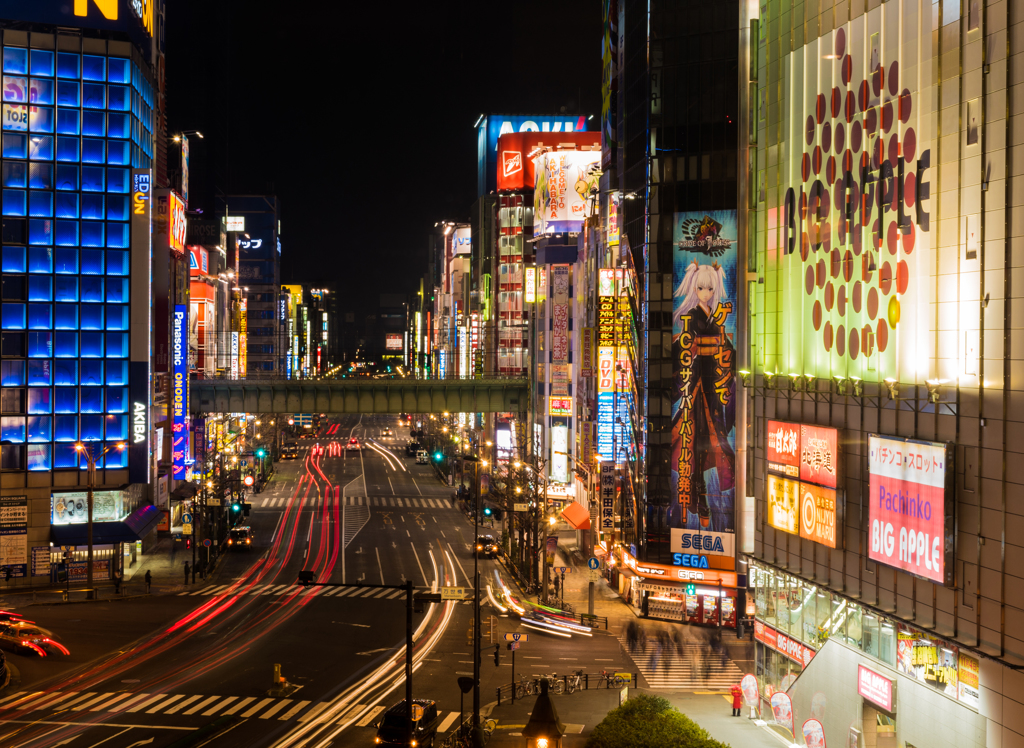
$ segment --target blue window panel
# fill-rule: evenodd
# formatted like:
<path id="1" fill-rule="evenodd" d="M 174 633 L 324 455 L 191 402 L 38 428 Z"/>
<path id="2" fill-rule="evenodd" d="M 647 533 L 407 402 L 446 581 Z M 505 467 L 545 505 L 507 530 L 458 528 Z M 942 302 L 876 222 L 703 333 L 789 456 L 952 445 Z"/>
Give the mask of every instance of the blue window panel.
<path id="1" fill-rule="evenodd" d="M 46 247 L 28 247 L 28 273 L 52 273 L 53 269 L 53 252 L 52 248 Z"/>
<path id="2" fill-rule="evenodd" d="M 61 78 L 80 79 L 80 55 L 66 52 L 57 52 L 57 76 Z"/>
<path id="3" fill-rule="evenodd" d="M 27 454 L 26 467 L 28 471 L 52 471 L 51 450 L 50 445 L 36 444 L 31 444 L 27 446 Z"/>
<path id="4" fill-rule="evenodd" d="M 55 214 L 57 218 L 77 219 L 79 216 L 79 194 L 72 192 L 56 192 L 56 205 Z"/>
<path id="5" fill-rule="evenodd" d="M 84 441 L 98 441 L 102 440 L 103 424 L 104 417 L 101 415 L 83 415 L 80 417 L 81 439 Z"/>
<path id="6" fill-rule="evenodd" d="M 48 190 L 53 189 L 53 168 L 51 164 L 34 163 L 29 165 L 29 187 L 33 189 L 44 189 Z"/>
<path id="7" fill-rule="evenodd" d="M 49 80 L 34 78 L 30 82 L 30 102 L 35 104 L 44 105 L 54 105 L 54 82 Z"/>
<path id="8" fill-rule="evenodd" d="M 92 81 L 106 81 L 106 58 L 93 55 L 83 55 L 82 62 L 82 79 Z"/>
<path id="9" fill-rule="evenodd" d="M 28 278 L 28 300 L 36 302 L 50 302 L 53 300 L 52 281 L 50 277 L 35 275 L 30 275 Z"/>
<path id="10" fill-rule="evenodd" d="M 105 191 L 105 176 L 103 167 L 91 166 L 83 166 L 81 172 L 82 173 L 81 188 L 84 192 L 101 192 Z"/>
<path id="11" fill-rule="evenodd" d="M 107 205 L 106 216 L 107 220 L 118 221 L 127 221 L 129 218 L 129 198 L 125 195 L 108 195 L 106 201 Z"/>
<path id="12" fill-rule="evenodd" d="M 128 169 L 111 167 L 107 169 L 108 192 L 126 194 L 129 192 L 129 184 L 130 182 Z"/>
<path id="13" fill-rule="evenodd" d="M 78 250 L 72 247 L 58 247 L 54 250 L 55 268 L 55 273 L 60 274 L 77 274 L 79 271 L 79 255 Z M 64 223 L 73 223 L 77 228 L 77 222 L 69 222 L 61 221 L 57 224 Z"/>
<path id="14" fill-rule="evenodd" d="M 129 299 L 128 292 L 128 281 L 125 279 L 108 278 L 106 284 L 107 288 L 106 301 L 112 303 L 128 303 Z M 109 256 L 108 258 L 108 266 L 109 264 Z"/>
<path id="15" fill-rule="evenodd" d="M 37 388 L 30 387 L 28 390 L 28 414 L 48 414 L 52 412 L 52 406 L 51 389 L 47 387 Z"/>
<path id="16" fill-rule="evenodd" d="M 83 359 L 80 361 L 81 375 L 81 384 L 84 386 L 99 386 L 103 384 L 103 370 L 104 361 L 96 359 Z"/>
<path id="17" fill-rule="evenodd" d="M 61 386 L 78 384 L 78 365 L 77 361 L 63 359 L 54 361 L 54 380 L 56 385 Z"/>
<path id="18" fill-rule="evenodd" d="M 7 273 L 20 273 L 25 272 L 26 264 L 26 248 L 18 246 L 6 246 L 2 248 L 2 260 L 0 260 L 0 271 Z"/>
<path id="19" fill-rule="evenodd" d="M 99 138 L 89 138 L 87 137 L 82 139 L 82 163 L 102 164 L 106 162 L 105 141 Z"/>
<path id="20" fill-rule="evenodd" d="M 107 413 L 124 414 L 128 412 L 128 392 L 127 388 L 119 387 L 108 387 L 106 393 Z"/>
<path id="21" fill-rule="evenodd" d="M 55 328 L 58 330 L 76 330 L 79 328 L 78 321 L 78 304 L 57 304 L 55 307 Z"/>
<path id="22" fill-rule="evenodd" d="M 4 303 L 0 306 L 2 317 L 2 330 L 24 330 L 26 327 L 26 308 L 24 304 L 14 303 Z"/>
<path id="23" fill-rule="evenodd" d="M 115 85 L 108 86 L 108 108 L 113 111 L 122 112 L 130 111 L 131 96 L 130 91 L 127 87 Z"/>
<path id="24" fill-rule="evenodd" d="M 128 324 L 129 316 L 129 307 L 126 305 L 108 305 L 106 308 L 106 331 L 127 331 L 129 328 Z M 110 343 L 108 339 L 108 350 L 110 350 Z"/>
<path id="25" fill-rule="evenodd" d="M 33 330 L 48 330 L 53 328 L 52 309 L 51 304 L 32 303 L 28 305 L 28 329 Z"/>
<path id="26" fill-rule="evenodd" d="M 111 112 L 107 114 L 108 126 L 108 138 L 128 139 L 131 135 L 131 126 L 129 117 L 130 115 L 122 113 Z"/>
<path id="27" fill-rule="evenodd" d="M 62 162 L 78 163 L 81 159 L 79 150 L 80 142 L 78 137 L 58 136 L 57 139 L 55 161 Z"/>
<path id="28" fill-rule="evenodd" d="M 81 270 L 82 274 L 95 274 L 102 275 L 104 271 L 104 252 L 100 249 L 89 249 L 83 248 L 81 252 Z M 83 245 L 90 246 L 85 243 L 85 228 L 90 228 L 94 226 L 99 226 L 102 230 L 102 224 L 94 224 L 88 223 L 83 225 Z"/>
<path id="29" fill-rule="evenodd" d="M 25 418 L 18 416 L 6 416 L 0 419 L 0 439 L 17 443 L 24 443 L 26 431 L 25 426 Z"/>
<path id="30" fill-rule="evenodd" d="M 102 358 L 104 355 L 104 337 L 102 332 L 87 332 L 83 331 L 80 335 L 81 341 L 81 352 L 80 354 L 82 358 Z"/>
<path id="31" fill-rule="evenodd" d="M 56 127 L 56 131 L 58 135 L 65 135 L 76 136 L 80 134 L 80 119 L 78 110 L 65 108 L 59 108 L 57 112 Z M 60 139 L 58 139 L 58 153 L 57 160 L 64 160 L 61 156 Z"/>
<path id="32" fill-rule="evenodd" d="M 120 415 L 107 415 L 105 418 L 105 438 L 108 440 L 123 440 L 128 438 L 128 417 Z M 119 454 L 126 457 L 125 453 L 115 448 L 112 452 L 116 451 Z"/>
<path id="33" fill-rule="evenodd" d="M 5 360 L 0 363 L 0 385 L 5 386 L 24 386 L 25 382 L 25 362 L 18 360 Z"/>
<path id="34" fill-rule="evenodd" d="M 128 276 L 130 267 L 129 262 L 129 251 L 109 250 L 107 254 L 107 271 L 108 275 L 117 276 Z M 122 225 L 127 226 L 127 224 L 108 224 L 108 227 L 112 226 Z"/>
<path id="35" fill-rule="evenodd" d="M 62 81 L 57 82 L 57 103 L 58 107 L 79 107 L 81 99 L 80 83 L 73 81 Z M 77 121 L 78 113 L 76 110 L 73 113 Z"/>
<path id="36" fill-rule="evenodd" d="M 35 217 L 52 217 L 53 213 L 53 193 L 41 191 L 31 191 L 29 198 L 29 215 Z"/>
<path id="37" fill-rule="evenodd" d="M 54 469 L 68 468 L 75 468 L 79 467 L 79 463 L 82 459 L 80 455 L 73 444 L 63 444 L 59 443 L 53 445 L 53 465 Z M 57 417 L 56 433 L 61 435 L 60 424 L 61 419 L 69 419 L 74 421 L 75 437 L 61 436 L 57 437 L 56 441 L 63 442 L 77 441 L 77 418 L 73 417 L 64 416 L 62 417 Z"/>
<path id="38" fill-rule="evenodd" d="M 82 218 L 92 220 L 101 220 L 103 216 L 105 202 L 104 201 L 104 195 L 91 193 L 82 195 L 81 207 Z"/>
<path id="39" fill-rule="evenodd" d="M 59 414 L 72 414 L 78 412 L 78 389 L 73 387 L 56 387 L 54 390 L 54 413 Z"/>
<path id="40" fill-rule="evenodd" d="M 108 223 L 106 226 L 106 246 L 114 248 L 128 247 L 128 223 Z M 124 255 L 124 262 L 122 263 L 112 256 L 108 261 L 111 268 L 108 272 L 112 275 L 121 276 L 128 276 L 128 252 L 111 252 L 110 255 Z"/>
<path id="41" fill-rule="evenodd" d="M 104 247 L 104 224 L 101 222 L 83 222 L 81 228 L 81 245 L 84 247 Z M 86 272 L 84 265 L 82 273 Z"/>
<path id="42" fill-rule="evenodd" d="M 3 158 L 14 158 L 23 159 L 27 158 L 28 140 L 27 135 L 19 133 L 9 133 L 5 132 L 2 136 L 2 154 Z"/>
<path id="43" fill-rule="evenodd" d="M 54 111 L 52 107 L 30 107 L 29 112 L 29 132 L 54 133 Z"/>
<path id="44" fill-rule="evenodd" d="M 82 88 L 83 108 L 88 109 L 102 109 L 106 108 L 106 88 L 103 84 L 91 83 L 83 83 Z"/>
<path id="45" fill-rule="evenodd" d="M 27 436 L 29 443 L 49 443 L 52 439 L 52 418 L 49 416 L 31 416 L 27 418 L 28 432 Z"/>
<path id="46" fill-rule="evenodd" d="M 127 467 L 127 462 L 128 456 L 125 450 L 117 449 L 113 443 L 106 446 L 114 447 L 105 453 L 104 458 L 104 466 L 106 469 L 121 468 Z M 108 434 L 107 438 L 111 439 L 126 438 L 124 437 L 113 437 Z"/>
<path id="47" fill-rule="evenodd" d="M 106 385 L 117 386 L 126 386 L 129 384 L 128 377 L 128 361 L 106 361 L 107 372 L 106 377 Z"/>
<path id="48" fill-rule="evenodd" d="M 52 383 L 52 362 L 48 359 L 33 359 L 28 362 L 28 384 L 31 386 L 50 386 Z"/>
<path id="49" fill-rule="evenodd" d="M 56 164 L 56 189 L 70 191 L 79 189 L 79 170 L 77 166 L 62 164 Z"/>
<path id="50" fill-rule="evenodd" d="M 130 165 L 130 143 L 126 141 L 107 140 L 107 147 L 108 155 L 107 162 L 112 165 Z"/>
<path id="51" fill-rule="evenodd" d="M 112 83 L 130 83 L 130 70 L 129 59 L 113 58 L 108 58 L 108 80 Z"/>
<path id="52" fill-rule="evenodd" d="M 103 413 L 103 388 L 95 387 L 97 388 L 82 388 L 80 391 L 80 412 L 85 413 Z"/>
<path id="53" fill-rule="evenodd" d="M 12 161 L 4 161 L 2 167 L 2 186 L 6 188 L 23 188 L 27 187 L 27 171 L 26 164 L 22 162 Z"/>
<path id="54" fill-rule="evenodd" d="M 80 243 L 79 238 L 79 225 L 77 221 L 63 220 L 55 220 L 54 243 L 60 247 L 75 247 Z M 57 272 L 69 272 L 60 270 L 59 261 Z"/>
<path id="55" fill-rule="evenodd" d="M 80 329 L 85 330 L 104 330 L 104 307 L 101 305 L 91 305 L 83 304 L 80 310 L 81 322 Z M 83 341 L 83 350 L 85 346 Z"/>
<path id="56" fill-rule="evenodd" d="M 33 219 L 29 219 L 29 243 L 35 245 L 49 245 L 53 243 L 53 222 L 49 220 Z"/>
<path id="57" fill-rule="evenodd" d="M 53 333 L 49 332 L 28 332 L 28 358 L 50 358 L 53 354 L 53 348 L 52 339 Z"/>
<path id="58" fill-rule="evenodd" d="M 8 73 L 23 74 L 27 74 L 28 70 L 28 50 L 19 48 L 9 47 L 5 47 L 3 53 L 3 72 Z"/>
<path id="59" fill-rule="evenodd" d="M 25 216 L 27 212 L 26 206 L 27 202 L 27 193 L 23 190 L 4 189 L 2 192 L 2 201 L 3 215 L 8 216 Z"/>
<path id="60" fill-rule="evenodd" d="M 68 332 L 58 331 L 54 333 L 54 357 L 61 358 L 74 358 L 79 356 L 78 343 L 78 334 L 74 332 Z"/>
<path id="61" fill-rule="evenodd" d="M 81 302 L 103 302 L 103 294 L 104 286 L 102 278 L 87 276 L 81 277 Z"/>
<path id="62" fill-rule="evenodd" d="M 29 137 L 29 160 L 52 161 L 54 156 L 54 137 L 49 135 L 33 135 Z"/>
<path id="63" fill-rule="evenodd" d="M 30 55 L 30 73 L 33 75 L 47 76 L 52 77 L 54 74 L 54 53 L 50 51 L 40 50 L 31 50 Z"/>
<path id="64" fill-rule="evenodd" d="M 106 337 L 107 349 L 107 356 L 111 358 L 127 358 L 128 354 L 128 335 L 125 333 L 108 333 Z"/>
<path id="65" fill-rule="evenodd" d="M 2 80 L 3 94 L 3 100 L 6 102 L 11 102 L 27 104 L 29 99 L 28 84 L 27 78 L 18 76 L 9 76 L 5 75 Z M 22 119 L 18 117 L 14 117 L 15 120 Z M 13 129 L 23 129 L 21 128 L 10 128 Z"/>

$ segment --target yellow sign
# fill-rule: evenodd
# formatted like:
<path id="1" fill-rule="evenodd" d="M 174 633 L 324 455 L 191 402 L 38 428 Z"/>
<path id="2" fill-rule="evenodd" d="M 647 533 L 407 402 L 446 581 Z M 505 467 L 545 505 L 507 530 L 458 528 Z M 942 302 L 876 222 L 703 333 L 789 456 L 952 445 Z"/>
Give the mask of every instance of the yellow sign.
<path id="1" fill-rule="evenodd" d="M 796 535 L 799 531 L 798 519 L 799 515 L 799 482 L 769 473 L 767 477 L 767 518 L 768 524 L 777 529 Z"/>

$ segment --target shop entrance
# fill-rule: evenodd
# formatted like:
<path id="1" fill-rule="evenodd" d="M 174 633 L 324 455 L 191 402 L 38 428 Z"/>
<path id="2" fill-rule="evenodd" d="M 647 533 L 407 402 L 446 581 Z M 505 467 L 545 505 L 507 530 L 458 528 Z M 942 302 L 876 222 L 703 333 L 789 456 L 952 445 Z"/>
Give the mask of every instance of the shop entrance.
<path id="1" fill-rule="evenodd" d="M 896 716 L 881 710 L 869 702 L 863 701 L 862 738 L 859 743 L 860 748 L 898 748 L 896 733 Z"/>

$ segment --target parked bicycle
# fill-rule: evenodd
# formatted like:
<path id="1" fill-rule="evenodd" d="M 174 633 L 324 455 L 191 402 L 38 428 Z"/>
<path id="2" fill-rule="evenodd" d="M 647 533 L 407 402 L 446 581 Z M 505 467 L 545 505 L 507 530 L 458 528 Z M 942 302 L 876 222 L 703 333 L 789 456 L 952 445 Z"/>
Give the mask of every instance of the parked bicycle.
<path id="1" fill-rule="evenodd" d="M 564 681 L 554 674 L 547 676 L 541 676 L 541 680 L 547 680 L 549 691 L 555 695 L 564 693 L 566 687 Z"/>
<path id="2" fill-rule="evenodd" d="M 566 680 L 566 689 L 568 694 L 572 694 L 575 690 L 583 688 L 583 670 L 581 669 L 575 671 L 572 675 L 568 676 Z"/>
<path id="3" fill-rule="evenodd" d="M 618 675 L 609 671 L 603 670 L 599 674 L 599 678 L 598 687 L 615 688 L 621 688 L 625 683 L 625 679 Z"/>
<path id="4" fill-rule="evenodd" d="M 519 675 L 519 682 L 515 686 L 515 694 L 516 698 L 521 699 L 529 695 L 533 695 L 535 692 L 535 683 L 533 679 L 529 679 L 523 675 Z"/>

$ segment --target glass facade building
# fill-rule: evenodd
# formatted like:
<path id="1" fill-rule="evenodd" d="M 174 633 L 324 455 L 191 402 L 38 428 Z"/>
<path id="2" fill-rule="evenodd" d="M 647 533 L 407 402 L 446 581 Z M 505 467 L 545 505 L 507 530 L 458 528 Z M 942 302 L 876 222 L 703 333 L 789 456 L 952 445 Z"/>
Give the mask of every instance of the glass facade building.
<path id="1" fill-rule="evenodd" d="M 0 470 L 36 472 L 86 467 L 73 445 L 79 441 L 93 444 L 93 454 L 130 436 L 129 374 L 130 232 L 132 168 L 150 168 L 153 162 L 154 90 L 146 65 L 130 43 L 71 35 L 5 30 L 2 51 L 2 148 L 0 166 L 2 216 L 2 283 L 0 315 Z M 97 468 L 127 468 L 128 453 L 113 449 L 97 460 Z"/>

